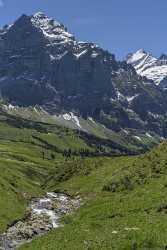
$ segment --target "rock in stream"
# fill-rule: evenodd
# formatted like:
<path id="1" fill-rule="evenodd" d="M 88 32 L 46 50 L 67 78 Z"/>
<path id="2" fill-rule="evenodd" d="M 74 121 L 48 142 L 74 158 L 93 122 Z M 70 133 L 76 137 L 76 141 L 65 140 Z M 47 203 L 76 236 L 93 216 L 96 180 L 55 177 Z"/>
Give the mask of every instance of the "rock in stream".
<path id="1" fill-rule="evenodd" d="M 80 198 L 73 199 L 67 195 L 62 193 L 58 193 L 48 192 L 46 197 L 33 199 L 30 203 L 28 208 L 30 212 L 28 216 L 24 220 L 16 222 L 15 224 L 8 228 L 6 232 L 0 235 L 0 250 L 10 250 L 15 249 L 19 246 L 24 243 L 32 240 L 34 236 L 45 234 L 49 231 L 54 228 L 60 227 L 61 225 L 59 221 L 63 215 L 72 213 L 75 209 L 79 208 L 80 204 Z"/>

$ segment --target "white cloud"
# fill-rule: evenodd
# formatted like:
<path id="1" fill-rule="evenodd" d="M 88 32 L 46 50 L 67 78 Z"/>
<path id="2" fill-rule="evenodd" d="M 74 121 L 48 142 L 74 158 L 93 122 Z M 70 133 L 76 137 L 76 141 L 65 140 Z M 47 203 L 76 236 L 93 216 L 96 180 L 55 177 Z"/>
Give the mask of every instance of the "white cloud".
<path id="1" fill-rule="evenodd" d="M 0 7 L 3 7 L 4 3 L 2 0 L 0 0 Z"/>

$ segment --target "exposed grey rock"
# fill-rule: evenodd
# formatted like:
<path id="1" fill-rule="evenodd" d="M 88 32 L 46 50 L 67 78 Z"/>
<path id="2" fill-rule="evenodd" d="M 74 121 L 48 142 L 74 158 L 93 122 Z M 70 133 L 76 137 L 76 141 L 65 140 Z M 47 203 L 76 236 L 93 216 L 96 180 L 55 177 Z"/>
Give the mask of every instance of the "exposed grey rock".
<path id="1" fill-rule="evenodd" d="M 32 16 L 22 15 L 12 26 L 7 26 L 0 30 L 0 88 L 1 96 L 13 105 L 26 106 L 33 106 L 38 105 L 51 114 L 60 114 L 72 112 L 85 118 L 91 117 L 97 122 L 101 123 L 106 127 L 113 130 L 118 131 L 125 128 L 131 129 L 135 129 L 146 132 L 149 130 L 163 137 L 167 136 L 166 128 L 167 93 L 160 88 L 151 84 L 149 80 L 136 74 L 135 68 L 125 62 L 118 62 L 114 55 L 104 50 L 95 44 L 82 42 L 77 41 L 73 35 L 69 33 L 64 25 L 49 18 L 42 13 L 38 13 Z M 164 61 L 164 55 L 159 61 Z"/>
<path id="2" fill-rule="evenodd" d="M 65 194 L 59 193 L 47 193 L 47 196 L 43 198 L 38 198 L 31 201 L 29 208 L 31 211 L 29 216 L 25 220 L 17 222 L 17 223 L 10 227 L 8 229 L 4 234 L 0 235 L 0 249 L 5 250 L 9 250 L 14 249 L 18 246 L 26 242 L 31 240 L 34 236 L 41 235 L 46 233 L 52 229 L 60 226 L 59 220 L 62 215 L 71 213 L 75 210 L 81 205 L 81 201 L 79 197 L 77 199 L 73 199 Z M 55 208 L 55 204 L 58 204 L 58 208 Z"/>

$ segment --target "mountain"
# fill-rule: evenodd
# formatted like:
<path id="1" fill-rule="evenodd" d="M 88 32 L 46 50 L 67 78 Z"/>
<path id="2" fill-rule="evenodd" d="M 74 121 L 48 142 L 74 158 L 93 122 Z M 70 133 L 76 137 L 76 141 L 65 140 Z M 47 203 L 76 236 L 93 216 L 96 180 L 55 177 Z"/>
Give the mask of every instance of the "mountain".
<path id="1" fill-rule="evenodd" d="M 107 136 L 113 132 L 123 133 L 133 137 L 137 144 L 142 145 L 147 141 L 157 138 L 166 137 L 167 133 L 166 125 L 167 93 L 157 86 L 148 84 L 149 81 L 137 74 L 133 66 L 124 61 L 122 62 L 117 61 L 114 55 L 93 43 L 81 42 L 68 32 L 65 26 L 42 13 L 38 13 L 31 16 L 23 15 L 11 25 L 3 27 L 0 31 L 0 90 L 2 99 L 5 104 L 4 109 L 11 114 L 15 113 L 22 116 L 29 116 L 31 108 L 33 111 L 32 117 L 43 117 L 44 112 L 47 118 L 61 125 L 81 130 L 85 132 L 99 134 L 99 126 L 101 132 Z M 161 61 L 165 60 L 163 55 Z"/>
<path id="2" fill-rule="evenodd" d="M 130 53 L 127 57 L 127 63 L 132 65 L 136 70 L 139 75 L 144 76 L 151 80 L 157 85 L 165 85 L 161 83 L 167 78 L 167 55 L 164 54 L 162 55 L 158 58 L 153 57 L 150 53 L 147 52 L 142 49 L 141 49 L 134 53 Z"/>
<path id="3" fill-rule="evenodd" d="M 154 76 L 156 81 L 138 73 L 135 65 L 130 64 L 135 60 L 143 62 L 145 51 L 139 51 L 136 56 L 129 56 L 127 61 L 119 62 L 114 55 L 93 43 L 80 42 L 71 34 L 67 30 L 65 26 L 42 13 L 38 13 L 31 16 L 23 15 L 11 25 L 3 27 L 0 31 L 0 163 L 0 249 L 15 249 L 16 246 L 23 250 L 60 249 L 101 249 L 130 250 L 167 249 L 167 228 L 166 224 L 167 202 L 166 198 L 167 188 L 167 144 L 165 140 L 149 152 L 143 153 L 167 137 L 167 93 L 165 89 L 166 76 L 160 83 L 155 82 L 163 76 L 156 71 Z M 160 62 L 165 66 L 167 57 L 164 53 L 159 59 L 154 59 L 150 54 L 147 58 L 147 66 Z"/>

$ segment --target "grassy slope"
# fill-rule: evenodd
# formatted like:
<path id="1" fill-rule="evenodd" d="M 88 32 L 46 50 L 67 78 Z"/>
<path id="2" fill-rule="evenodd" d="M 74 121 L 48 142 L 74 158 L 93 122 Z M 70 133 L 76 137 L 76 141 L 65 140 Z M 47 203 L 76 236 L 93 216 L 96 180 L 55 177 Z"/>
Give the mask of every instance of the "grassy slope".
<path id="1" fill-rule="evenodd" d="M 98 159 L 100 167 L 97 167 L 98 162 L 94 166 L 91 172 L 81 172 L 71 178 L 65 178 L 67 179 L 58 185 L 54 177 L 47 182 L 47 188 L 65 190 L 72 194 L 80 194 L 86 202 L 74 215 L 63 218 L 63 222 L 65 226 L 31 242 L 31 243 L 21 247 L 22 250 L 38 249 L 42 250 L 65 249 L 73 250 L 74 249 L 114 249 L 125 250 L 138 249 L 142 250 L 149 249 L 167 249 L 167 180 L 167 143 L 163 142 L 160 146 L 143 156 L 135 157 L 104 158 Z M 90 164 L 85 162 L 85 167 Z"/>
<path id="2" fill-rule="evenodd" d="M 44 128 L 42 126 L 34 129 L 29 122 L 23 126 L 20 121 L 14 119 L 1 114 L 0 119 L 0 231 L 5 230 L 6 226 L 24 215 L 27 202 L 32 196 L 37 196 L 44 192 L 41 187 L 44 181 L 47 177 L 50 171 L 52 172 L 56 170 L 58 164 L 64 164 L 64 160 L 61 155 L 55 151 L 54 147 L 48 147 L 49 143 L 61 150 L 70 148 L 79 150 L 83 148 L 90 149 L 90 147 L 72 131 L 57 127 L 49 128 L 49 132 Z M 44 142 L 39 141 L 36 137 L 43 139 Z"/>
<path id="3" fill-rule="evenodd" d="M 143 131 L 135 130 L 134 129 L 122 130 L 118 132 L 115 132 L 111 130 L 106 128 L 106 127 L 99 123 L 89 119 L 86 120 L 80 117 L 79 119 L 81 126 L 85 131 L 89 131 L 89 133 L 99 138 L 106 139 L 110 139 L 110 140 L 119 144 L 126 148 L 126 147 L 134 151 L 138 151 L 144 149 L 145 151 L 148 150 L 160 142 L 160 137 L 153 133 L 150 134 L 153 136 L 151 136 L 147 134 Z M 72 129 L 76 129 L 78 128 L 74 122 L 65 120 L 62 118 L 50 115 L 42 109 L 36 105 L 35 109 L 34 107 L 23 108 L 19 107 L 11 108 L 7 108 L 6 110 L 9 114 L 24 118 L 29 120 L 45 122 L 51 124 L 55 124 L 61 126 L 68 127 Z M 137 135 L 140 139 L 140 140 L 134 137 Z M 4 107 L 2 106 L 2 107 L 4 111 Z"/>
<path id="4" fill-rule="evenodd" d="M 167 179 L 165 174 L 166 172 L 166 144 L 157 149 L 151 153 L 140 157 L 122 157 L 106 158 L 108 157 L 88 158 L 84 159 L 76 156 L 68 159 L 62 157 L 62 150 L 66 150 L 70 149 L 79 151 L 85 149 L 93 152 L 97 150 L 95 143 L 97 138 L 86 138 L 85 134 L 79 134 L 72 130 L 56 126 L 28 121 L 1 114 L 0 117 L 0 198 L 0 231 L 5 230 L 6 226 L 15 220 L 21 218 L 25 213 L 28 200 L 33 196 L 41 195 L 48 190 L 63 190 L 75 195 L 79 193 L 83 198 L 85 204 L 75 215 L 64 218 L 65 227 L 56 230 L 41 238 L 35 240 L 29 244 L 21 247 L 21 249 L 114 249 L 163 249 L 167 243 L 166 236 L 166 217 L 165 212 Z M 100 141 L 106 150 L 110 150 L 110 144 Z M 140 228 L 137 230 L 126 230 L 126 227 Z M 116 150 L 112 152 L 120 152 Z"/>
<path id="5" fill-rule="evenodd" d="M 95 144 L 97 138 L 86 138 L 86 134 L 81 135 L 76 131 L 54 125 L 30 121 L 9 115 L 3 112 L 0 112 L 0 233 L 6 229 L 7 225 L 20 218 L 24 215 L 28 200 L 33 196 L 41 195 L 44 192 L 43 185 L 50 176 L 54 175 L 58 182 L 62 179 L 73 175 L 77 168 L 79 171 L 82 160 L 75 156 L 69 159 L 63 157 L 62 152 L 70 149 L 75 152 L 81 152 L 83 149 L 92 152 L 99 150 Z M 99 145 L 104 143 L 104 147 L 109 153 L 110 145 L 105 145 L 104 141 L 99 141 Z M 64 177 L 60 176 L 63 172 L 67 167 L 67 173 Z M 92 167 L 91 166 L 94 161 L 94 157 L 90 162 L 90 171 Z M 113 149 L 112 152 L 120 152 L 116 149 Z M 70 171 L 68 171 L 72 166 L 76 166 Z M 75 157 L 75 163 L 73 163 Z"/>

